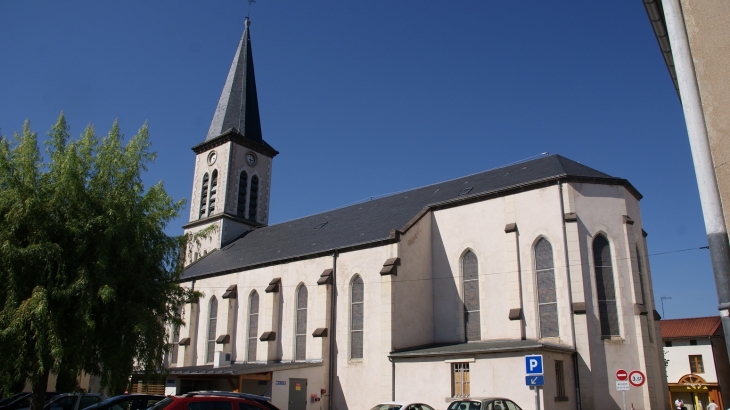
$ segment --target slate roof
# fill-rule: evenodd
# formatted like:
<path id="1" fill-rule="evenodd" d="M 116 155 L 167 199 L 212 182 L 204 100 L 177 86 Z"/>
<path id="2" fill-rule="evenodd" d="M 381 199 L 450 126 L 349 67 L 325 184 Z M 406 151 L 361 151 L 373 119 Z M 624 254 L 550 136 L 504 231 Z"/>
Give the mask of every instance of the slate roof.
<path id="1" fill-rule="evenodd" d="M 425 346 L 394 351 L 390 353 L 389 357 L 396 358 L 406 358 L 436 356 L 446 356 L 489 353 L 498 353 L 520 351 L 552 350 L 557 351 L 572 352 L 576 351 L 569 346 L 547 343 L 534 340 L 488 340 L 490 341 L 470 342 L 466 343 L 462 342 L 457 343 Z"/>
<path id="2" fill-rule="evenodd" d="M 704 317 L 677 319 L 660 320 L 660 323 L 662 339 L 679 339 L 688 338 L 709 337 L 714 336 L 722 324 L 720 316 L 713 316 L 709 317 Z"/>
<path id="3" fill-rule="evenodd" d="M 455 206 L 465 202 L 482 200 L 516 190 L 533 189 L 559 179 L 584 181 L 604 184 L 623 185 L 640 200 L 642 196 L 626 180 L 614 177 L 558 155 L 552 155 L 511 165 L 407 191 L 322 213 L 253 230 L 220 249 L 212 252 L 185 268 L 180 281 L 238 271 L 289 260 L 327 254 L 335 250 L 372 246 L 395 240 L 392 230 L 404 230 L 427 209 Z M 472 188 L 466 195 L 459 195 L 464 189 Z"/>
<path id="4" fill-rule="evenodd" d="M 253 62 L 249 25 L 251 20 L 246 19 L 244 32 L 234 58 L 205 141 L 213 140 L 228 130 L 234 128 L 245 137 L 259 144 L 263 144 Z"/>

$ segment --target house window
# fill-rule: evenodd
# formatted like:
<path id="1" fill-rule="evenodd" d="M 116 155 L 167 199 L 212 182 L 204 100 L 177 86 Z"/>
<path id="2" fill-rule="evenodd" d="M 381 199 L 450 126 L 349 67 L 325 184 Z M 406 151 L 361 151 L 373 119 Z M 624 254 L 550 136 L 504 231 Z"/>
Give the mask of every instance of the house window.
<path id="1" fill-rule="evenodd" d="M 561 360 L 555 360 L 556 390 L 556 399 L 558 401 L 567 399 L 565 387 L 564 370 L 564 362 Z"/>
<path id="2" fill-rule="evenodd" d="M 704 373 L 704 368 L 703 364 L 702 355 L 690 355 L 689 357 L 690 367 L 691 373 Z"/>
<path id="3" fill-rule="evenodd" d="M 248 349 L 247 362 L 256 362 L 257 346 L 258 319 L 259 307 L 259 298 L 258 294 L 255 290 L 249 298 L 248 333 Z"/>
<path id="4" fill-rule="evenodd" d="M 258 193 L 259 187 L 259 179 L 257 175 L 253 175 L 251 179 L 250 197 L 249 208 L 249 219 L 255 221 L 257 216 Z"/>
<path id="5" fill-rule="evenodd" d="M 535 245 L 535 258 L 539 319 L 541 337 L 558 337 L 559 333 L 557 303 L 552 246 L 545 238 L 541 238 Z"/>
<path id="6" fill-rule="evenodd" d="M 665 341 L 665 347 L 672 347 L 672 341 Z"/>
<path id="7" fill-rule="evenodd" d="M 178 361 L 179 341 L 179 335 L 180 327 L 174 324 L 172 331 L 172 336 L 170 358 L 170 365 L 176 365 Z M 182 306 L 177 309 L 179 315 L 182 316 Z"/>
<path id="8" fill-rule="evenodd" d="M 619 336 L 619 324 L 612 266 L 610 246 L 607 239 L 604 235 L 600 234 L 594 239 L 593 248 L 598 307 L 599 309 L 599 316 L 601 327 L 601 334 L 603 338 L 610 338 L 613 336 Z"/>
<path id="9" fill-rule="evenodd" d="M 199 219 L 205 216 L 206 214 L 208 195 L 208 188 L 209 177 L 208 173 L 205 173 L 202 180 L 201 195 L 200 200 L 199 215 Z"/>
<path id="10" fill-rule="evenodd" d="M 478 261 L 476 255 L 471 251 L 467 251 L 462 260 L 463 289 L 464 301 L 465 329 L 466 341 L 481 341 L 480 320 L 479 286 L 478 265 Z"/>
<path id="11" fill-rule="evenodd" d="M 248 179 L 246 171 L 241 171 L 239 179 L 239 186 L 237 206 L 237 216 L 241 218 L 245 218 L 245 210 Z"/>
<path id="12" fill-rule="evenodd" d="M 306 343 L 307 321 L 307 302 L 308 294 L 306 286 L 301 285 L 297 293 L 296 323 L 295 350 L 295 360 L 300 361 L 304 361 L 306 358 Z"/>
<path id="13" fill-rule="evenodd" d="M 351 287 L 351 317 L 350 358 L 353 359 L 363 359 L 363 354 L 364 309 L 364 285 L 361 276 L 357 276 L 352 280 Z"/>
<path id="14" fill-rule="evenodd" d="M 207 350 L 206 363 L 212 363 L 214 360 L 216 337 L 217 315 L 217 311 L 218 303 L 216 298 L 212 297 L 210 301 L 209 308 L 210 306 L 209 313 L 208 333 L 207 342 Z"/>
<path id="15" fill-rule="evenodd" d="M 695 339 L 691 339 L 693 340 L 689 340 L 689 345 L 694 346 L 698 345 L 697 344 L 697 340 Z"/>
<path id="16" fill-rule="evenodd" d="M 470 386 L 469 363 L 452 363 L 452 397 L 470 397 Z"/>
<path id="17" fill-rule="evenodd" d="M 212 173 L 211 179 L 209 200 L 208 211 L 208 215 L 211 215 L 215 209 L 215 205 L 217 189 L 218 179 L 218 171 L 215 169 Z"/>

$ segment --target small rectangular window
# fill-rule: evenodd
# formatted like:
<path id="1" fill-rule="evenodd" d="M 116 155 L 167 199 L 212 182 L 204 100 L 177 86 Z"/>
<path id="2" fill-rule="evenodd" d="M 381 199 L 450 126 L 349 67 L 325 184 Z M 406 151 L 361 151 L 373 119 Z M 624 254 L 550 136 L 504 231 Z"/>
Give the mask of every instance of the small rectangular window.
<path id="1" fill-rule="evenodd" d="M 690 367 L 691 373 L 704 373 L 704 368 L 703 364 L 702 355 L 690 355 L 689 357 Z"/>
<path id="2" fill-rule="evenodd" d="M 689 341 L 689 343 L 692 347 L 693 346 L 697 345 L 697 340 L 696 340 L 693 339 Z"/>
<path id="3" fill-rule="evenodd" d="M 556 390 L 556 401 L 561 401 L 567 399 L 565 387 L 564 370 L 564 362 L 561 360 L 555 360 Z"/>
<path id="4" fill-rule="evenodd" d="M 665 341 L 665 347 L 672 347 L 672 341 Z"/>
<path id="5" fill-rule="evenodd" d="M 468 187 L 470 188 L 466 188 L 461 191 L 460 192 L 458 195 L 459 196 L 465 195 L 469 193 L 473 188 L 474 187 Z"/>
<path id="6" fill-rule="evenodd" d="M 469 363 L 452 363 L 452 397 L 470 397 L 470 386 Z"/>

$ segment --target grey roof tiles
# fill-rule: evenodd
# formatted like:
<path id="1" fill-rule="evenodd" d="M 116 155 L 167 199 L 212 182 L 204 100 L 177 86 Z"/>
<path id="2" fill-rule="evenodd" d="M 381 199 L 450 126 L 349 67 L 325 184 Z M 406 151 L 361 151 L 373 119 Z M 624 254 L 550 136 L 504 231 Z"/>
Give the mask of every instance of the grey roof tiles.
<path id="1" fill-rule="evenodd" d="M 187 267 L 182 274 L 183 281 L 199 277 L 226 273 L 298 258 L 309 257 L 339 249 L 361 246 L 370 246 L 391 239 L 391 231 L 402 229 L 427 206 L 456 206 L 462 201 L 476 201 L 483 197 L 515 189 L 525 189 L 560 179 L 586 180 L 604 184 L 625 185 L 638 199 L 641 195 L 625 180 L 611 176 L 558 155 L 550 155 L 533 160 L 507 166 L 399 193 L 357 204 L 253 230 Z M 472 188 L 467 195 L 458 196 L 466 188 Z"/>

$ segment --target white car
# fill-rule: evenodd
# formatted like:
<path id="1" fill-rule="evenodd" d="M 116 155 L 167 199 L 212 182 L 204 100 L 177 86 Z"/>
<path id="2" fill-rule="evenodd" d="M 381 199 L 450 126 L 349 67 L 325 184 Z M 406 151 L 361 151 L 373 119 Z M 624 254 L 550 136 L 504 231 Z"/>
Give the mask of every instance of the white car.
<path id="1" fill-rule="evenodd" d="M 394 401 L 392 402 L 384 402 L 376 405 L 370 410 L 434 410 L 434 408 L 426 404 L 417 402 L 407 401 Z"/>

